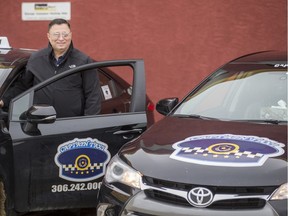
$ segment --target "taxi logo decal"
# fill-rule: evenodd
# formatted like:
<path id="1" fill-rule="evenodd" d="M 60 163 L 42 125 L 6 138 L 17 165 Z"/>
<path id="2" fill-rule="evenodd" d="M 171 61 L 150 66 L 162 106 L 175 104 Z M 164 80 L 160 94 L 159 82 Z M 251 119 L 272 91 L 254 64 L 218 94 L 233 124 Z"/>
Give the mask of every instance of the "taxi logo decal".
<path id="1" fill-rule="evenodd" d="M 75 140 L 69 141 L 58 146 L 57 153 L 55 156 L 54 160 L 56 164 L 59 168 L 59 177 L 71 181 L 77 182 L 90 181 L 98 178 L 104 175 L 106 168 L 106 166 L 110 159 L 110 153 L 106 144 L 96 139 L 87 138 L 85 139 L 80 139 L 76 138 Z"/>
<path id="2" fill-rule="evenodd" d="M 181 161 L 203 165 L 218 166 L 242 167 L 253 166 L 262 166 L 269 157 L 275 157 L 284 154 L 283 148 L 285 145 L 267 138 L 252 136 L 246 136 L 227 134 L 220 135 L 216 134 L 208 135 L 194 136 L 173 144 L 174 152 L 170 156 L 170 158 Z"/>

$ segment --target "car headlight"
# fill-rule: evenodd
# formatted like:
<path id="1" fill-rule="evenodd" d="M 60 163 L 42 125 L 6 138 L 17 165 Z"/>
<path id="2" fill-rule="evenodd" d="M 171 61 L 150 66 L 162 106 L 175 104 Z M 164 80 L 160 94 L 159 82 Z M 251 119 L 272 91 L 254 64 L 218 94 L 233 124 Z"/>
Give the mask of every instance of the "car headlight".
<path id="1" fill-rule="evenodd" d="M 105 180 L 109 183 L 116 182 L 120 182 L 129 186 L 140 189 L 141 177 L 142 177 L 141 173 L 132 168 L 125 163 L 124 163 L 117 155 L 112 158 L 107 167 L 107 170 L 105 176 Z"/>
<path id="2" fill-rule="evenodd" d="M 286 184 L 281 185 L 274 193 L 270 199 L 271 200 L 279 200 L 288 199 L 288 183 L 284 183 Z"/>

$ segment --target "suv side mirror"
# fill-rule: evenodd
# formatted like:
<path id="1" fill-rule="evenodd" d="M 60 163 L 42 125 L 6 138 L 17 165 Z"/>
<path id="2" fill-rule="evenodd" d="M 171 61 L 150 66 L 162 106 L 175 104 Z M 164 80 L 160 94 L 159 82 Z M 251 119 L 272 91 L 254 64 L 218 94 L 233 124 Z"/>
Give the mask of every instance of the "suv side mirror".
<path id="1" fill-rule="evenodd" d="M 156 105 L 156 110 L 161 114 L 165 116 L 169 114 L 174 107 L 178 104 L 179 100 L 176 96 L 175 98 L 166 98 L 159 101 Z"/>

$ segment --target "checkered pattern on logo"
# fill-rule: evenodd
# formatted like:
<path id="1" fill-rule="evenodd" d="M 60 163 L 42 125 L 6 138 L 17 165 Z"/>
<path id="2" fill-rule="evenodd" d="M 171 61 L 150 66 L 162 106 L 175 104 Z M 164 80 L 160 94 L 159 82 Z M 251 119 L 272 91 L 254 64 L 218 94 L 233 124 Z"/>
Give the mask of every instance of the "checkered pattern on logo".
<path id="1" fill-rule="evenodd" d="M 241 151 L 231 152 L 227 152 L 224 154 L 218 154 L 214 152 L 210 152 L 208 149 L 208 148 L 203 149 L 200 147 L 195 147 L 191 148 L 189 147 L 185 147 L 184 149 L 183 147 L 181 152 L 186 153 L 187 153 L 195 155 L 201 155 L 205 157 L 209 155 L 210 157 L 211 155 L 216 158 L 222 156 L 225 158 L 233 157 L 236 158 L 240 158 L 241 156 L 249 158 L 259 158 L 263 157 L 263 154 L 259 153 L 253 153 L 249 151 L 239 152 Z"/>
<path id="2" fill-rule="evenodd" d="M 66 164 L 68 165 L 64 165 L 61 167 L 65 170 L 64 171 L 68 172 L 69 171 L 77 171 L 77 166 L 76 168 L 74 164 Z M 99 170 L 103 168 L 103 163 L 94 163 L 94 164 L 89 166 L 89 170 Z"/>

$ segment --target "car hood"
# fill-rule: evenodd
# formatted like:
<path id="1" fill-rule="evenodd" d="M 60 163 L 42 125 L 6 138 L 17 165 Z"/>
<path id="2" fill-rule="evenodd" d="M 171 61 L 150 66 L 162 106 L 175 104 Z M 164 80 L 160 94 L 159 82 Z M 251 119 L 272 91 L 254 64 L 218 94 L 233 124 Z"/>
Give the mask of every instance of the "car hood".
<path id="1" fill-rule="evenodd" d="M 191 183 L 201 185 L 247 186 L 255 186 L 260 184 L 264 186 L 279 185 L 287 182 L 287 125 L 260 124 L 244 122 L 238 122 L 207 120 L 183 118 L 171 117 L 167 117 L 154 125 L 136 140 L 126 145 L 119 153 L 120 157 L 128 164 L 145 176 L 174 182 Z"/>

